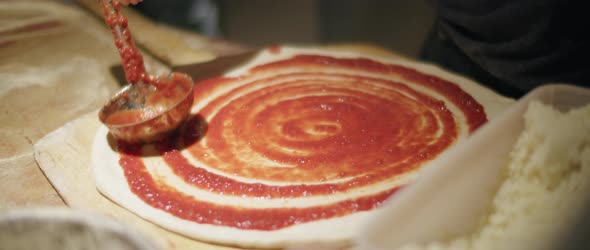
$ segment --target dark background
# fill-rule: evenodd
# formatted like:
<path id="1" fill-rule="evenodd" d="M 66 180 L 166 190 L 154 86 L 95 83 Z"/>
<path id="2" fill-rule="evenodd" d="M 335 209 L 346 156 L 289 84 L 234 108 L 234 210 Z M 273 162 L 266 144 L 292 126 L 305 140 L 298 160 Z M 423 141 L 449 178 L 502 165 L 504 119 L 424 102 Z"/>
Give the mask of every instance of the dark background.
<path id="1" fill-rule="evenodd" d="M 166 1 L 147 0 L 134 7 L 155 20 L 246 45 L 260 47 L 275 44 L 291 44 L 298 45 L 346 42 L 366 42 L 381 46 L 410 57 L 416 57 L 429 30 L 434 19 L 432 7 L 426 1 L 398 0 L 394 1 L 378 0 L 300 0 L 296 1 L 280 0 L 170 0 Z"/>

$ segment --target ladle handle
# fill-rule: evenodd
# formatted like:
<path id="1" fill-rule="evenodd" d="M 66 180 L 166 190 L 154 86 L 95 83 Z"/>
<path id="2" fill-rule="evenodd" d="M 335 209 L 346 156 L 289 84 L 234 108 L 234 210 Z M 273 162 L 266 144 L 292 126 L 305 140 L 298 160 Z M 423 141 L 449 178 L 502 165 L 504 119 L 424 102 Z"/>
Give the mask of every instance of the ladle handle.
<path id="1" fill-rule="evenodd" d="M 127 18 L 121 14 L 121 7 L 118 0 L 99 0 L 100 4 L 103 9 L 106 24 L 108 25 L 114 38 L 116 46 L 122 59 L 122 65 L 128 82 L 133 84 L 142 81 L 146 82 L 148 78 L 143 62 L 143 58 L 136 46 L 133 40 L 129 29 L 127 28 L 128 22 Z"/>

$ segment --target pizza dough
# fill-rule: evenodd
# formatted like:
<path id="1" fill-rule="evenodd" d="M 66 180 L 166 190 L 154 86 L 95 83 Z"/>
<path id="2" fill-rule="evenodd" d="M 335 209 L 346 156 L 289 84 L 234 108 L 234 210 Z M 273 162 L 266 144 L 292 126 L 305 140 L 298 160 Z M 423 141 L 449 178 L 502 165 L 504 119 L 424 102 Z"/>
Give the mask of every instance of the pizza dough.
<path id="1" fill-rule="evenodd" d="M 355 232 L 357 224 L 388 197 L 415 178 L 420 166 L 465 137 L 512 103 L 510 99 L 504 98 L 470 81 L 428 65 L 377 58 L 367 59 L 358 54 L 329 52 L 305 48 L 273 47 L 263 51 L 253 60 L 223 77 L 204 81 L 196 85 L 192 117 L 175 138 L 153 145 L 136 146 L 113 141 L 104 126 L 99 127 L 93 146 L 92 164 L 97 187 L 102 194 L 140 216 L 170 230 L 204 241 L 233 245 L 267 248 L 314 242 L 347 242 Z"/>

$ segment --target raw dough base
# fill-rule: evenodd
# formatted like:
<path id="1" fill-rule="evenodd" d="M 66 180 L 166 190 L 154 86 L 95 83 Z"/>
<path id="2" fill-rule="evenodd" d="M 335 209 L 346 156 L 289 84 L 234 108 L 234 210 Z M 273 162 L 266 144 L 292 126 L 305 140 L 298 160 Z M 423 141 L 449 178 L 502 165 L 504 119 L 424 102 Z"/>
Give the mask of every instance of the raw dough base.
<path id="1" fill-rule="evenodd" d="M 356 232 L 357 224 L 366 218 L 370 211 L 355 213 L 342 217 L 304 223 L 272 231 L 245 230 L 229 227 L 201 224 L 181 219 L 148 205 L 130 191 L 122 169 L 118 164 L 119 157 L 118 153 L 112 150 L 107 141 L 108 130 L 102 125 L 97 132 L 92 150 L 92 165 L 97 187 L 101 193 L 117 203 L 144 218 L 173 231 L 202 240 L 240 246 L 267 248 L 314 242 L 329 242 L 340 243 L 349 241 Z M 490 119 L 513 103 L 512 99 L 505 98 L 465 78 L 448 73 L 434 66 L 406 61 L 399 61 L 383 58 L 369 57 L 385 63 L 398 64 L 419 70 L 421 72 L 437 76 L 457 84 L 465 91 L 469 93 L 484 106 L 489 119 Z M 279 54 L 272 54 L 267 50 L 263 51 L 251 61 L 227 74 L 229 76 L 236 76 L 246 73 L 249 68 L 272 61 L 285 59 L 297 54 L 315 54 L 346 58 L 368 57 L 353 53 L 328 52 L 323 50 L 281 47 Z M 151 159 L 149 164 L 164 165 L 161 161 Z M 225 202 L 223 197 L 215 201 Z"/>

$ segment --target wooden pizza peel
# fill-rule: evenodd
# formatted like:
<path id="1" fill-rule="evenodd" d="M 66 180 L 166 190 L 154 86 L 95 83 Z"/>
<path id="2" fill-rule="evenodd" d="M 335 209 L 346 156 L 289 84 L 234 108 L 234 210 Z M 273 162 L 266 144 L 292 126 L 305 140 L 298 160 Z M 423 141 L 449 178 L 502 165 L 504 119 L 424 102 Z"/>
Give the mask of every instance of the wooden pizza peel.
<path id="1" fill-rule="evenodd" d="M 190 239 L 164 229 L 144 220 L 101 195 L 96 188 L 91 170 L 91 147 L 97 130 L 100 125 L 96 112 L 90 112 L 52 132 L 37 142 L 34 146 L 36 160 L 43 172 L 68 206 L 75 208 L 93 211 L 113 217 L 139 230 L 158 243 L 165 249 L 190 249 L 207 250 L 236 249 L 229 247 L 219 246 Z"/>

